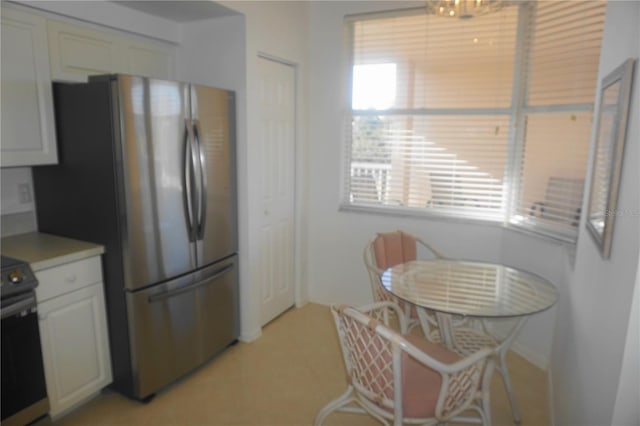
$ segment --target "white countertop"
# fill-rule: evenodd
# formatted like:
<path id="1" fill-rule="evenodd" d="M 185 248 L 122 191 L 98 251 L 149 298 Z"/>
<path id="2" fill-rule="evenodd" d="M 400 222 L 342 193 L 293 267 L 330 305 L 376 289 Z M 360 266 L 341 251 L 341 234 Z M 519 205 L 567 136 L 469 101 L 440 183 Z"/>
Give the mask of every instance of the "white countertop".
<path id="1" fill-rule="evenodd" d="M 0 250 L 3 255 L 29 262 L 33 272 L 58 266 L 67 263 L 98 255 L 104 253 L 104 246 L 97 244 L 77 240 L 43 233 L 36 232 L 5 237 L 1 239 L 1 245 Z"/>

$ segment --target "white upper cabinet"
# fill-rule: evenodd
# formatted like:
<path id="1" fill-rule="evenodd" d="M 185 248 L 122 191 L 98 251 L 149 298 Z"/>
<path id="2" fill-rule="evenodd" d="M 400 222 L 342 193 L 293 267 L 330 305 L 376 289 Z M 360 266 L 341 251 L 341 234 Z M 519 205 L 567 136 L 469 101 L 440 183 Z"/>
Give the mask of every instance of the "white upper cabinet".
<path id="1" fill-rule="evenodd" d="M 176 48 L 172 44 L 121 33 L 111 32 L 51 19 L 2 4 L 1 10 L 1 112 L 0 167 L 54 164 L 58 162 L 57 154 L 52 87 L 52 81 L 86 81 L 88 76 L 97 74 L 124 73 L 163 79 L 175 79 Z"/>
<path id="2" fill-rule="evenodd" d="M 110 73 L 125 73 L 165 79 L 174 78 L 175 47 L 170 44 L 128 37 L 53 20 L 49 20 L 48 24 L 49 46 L 51 61 L 52 79 L 63 81 L 86 81 L 88 76 L 92 75 Z"/>
<path id="3" fill-rule="evenodd" d="M 51 82 L 47 44 L 46 19 L 2 6 L 1 13 L 1 141 L 1 167 L 14 166 L 53 164 L 57 162 Z"/>
<path id="4" fill-rule="evenodd" d="M 127 69 L 129 74 L 138 75 L 162 79 L 175 79 L 175 48 L 160 45 L 156 45 L 146 42 L 128 41 L 125 47 L 126 51 L 125 57 Z"/>
<path id="5" fill-rule="evenodd" d="M 56 80 L 71 81 L 86 81 L 89 75 L 110 73 L 122 68 L 119 62 L 118 53 L 118 44 L 115 38 L 101 32 L 53 20 L 48 20 L 49 47 L 51 62 L 52 78 Z"/>

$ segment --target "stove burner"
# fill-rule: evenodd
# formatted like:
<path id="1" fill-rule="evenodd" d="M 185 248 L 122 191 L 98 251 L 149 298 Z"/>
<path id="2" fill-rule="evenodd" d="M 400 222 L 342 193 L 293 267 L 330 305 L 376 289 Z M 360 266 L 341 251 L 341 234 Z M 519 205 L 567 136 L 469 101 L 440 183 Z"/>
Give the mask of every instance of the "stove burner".
<path id="1" fill-rule="evenodd" d="M 34 274 L 27 262 L 5 256 L 1 256 L 0 260 L 1 266 L 1 290 L 0 295 L 2 299 L 33 290 L 38 284 Z"/>

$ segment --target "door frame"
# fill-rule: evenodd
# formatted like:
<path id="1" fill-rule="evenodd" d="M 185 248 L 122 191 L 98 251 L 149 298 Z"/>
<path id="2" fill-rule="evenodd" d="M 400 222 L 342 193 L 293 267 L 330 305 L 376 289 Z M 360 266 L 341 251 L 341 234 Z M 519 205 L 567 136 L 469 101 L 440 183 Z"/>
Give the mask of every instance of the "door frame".
<path id="1" fill-rule="evenodd" d="M 294 306 L 299 307 L 305 304 L 307 301 L 301 288 L 303 272 L 300 262 L 300 255 L 303 245 L 301 239 L 302 232 L 301 227 L 301 213 L 302 209 L 301 202 L 302 198 L 300 193 L 301 187 L 298 183 L 301 179 L 299 166 L 301 153 L 299 136 L 300 116 L 299 108 L 300 104 L 299 64 L 281 57 L 267 53 L 259 50 L 257 54 L 257 59 L 263 59 L 291 67 L 294 73 L 294 133 L 293 137 L 294 147 L 294 179 L 293 183 L 294 207 L 293 215 L 294 225 L 294 257 L 293 261 L 294 269 Z"/>

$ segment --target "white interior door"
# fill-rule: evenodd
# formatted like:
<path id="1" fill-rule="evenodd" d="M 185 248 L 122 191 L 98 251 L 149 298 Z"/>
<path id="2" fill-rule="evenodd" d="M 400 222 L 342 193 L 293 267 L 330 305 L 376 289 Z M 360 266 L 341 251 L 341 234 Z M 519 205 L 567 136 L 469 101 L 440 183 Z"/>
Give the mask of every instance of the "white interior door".
<path id="1" fill-rule="evenodd" d="M 262 223 L 260 235 L 261 301 L 261 323 L 264 325 L 293 305 L 295 296 L 294 285 L 295 251 L 294 253 L 295 229 L 295 109 L 295 70 L 293 66 L 259 56 L 260 106 L 260 134 L 262 153 Z"/>

